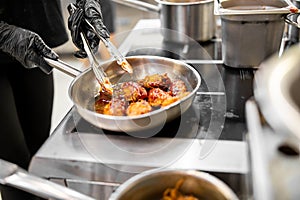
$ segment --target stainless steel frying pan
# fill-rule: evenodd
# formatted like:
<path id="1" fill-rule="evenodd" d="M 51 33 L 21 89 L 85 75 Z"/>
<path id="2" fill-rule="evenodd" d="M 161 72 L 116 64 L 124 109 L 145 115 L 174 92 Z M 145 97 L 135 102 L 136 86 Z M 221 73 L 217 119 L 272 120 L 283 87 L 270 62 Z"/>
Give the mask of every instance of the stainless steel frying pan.
<path id="1" fill-rule="evenodd" d="M 79 114 L 86 120 L 97 127 L 112 131 L 125 132 L 131 132 L 140 131 L 156 127 L 176 118 L 186 111 L 191 105 L 197 90 L 200 86 L 201 80 L 199 73 L 192 67 L 184 62 L 168 58 L 156 56 L 141 56 L 134 56 L 125 58 L 132 66 L 134 71 L 132 75 L 126 72 L 118 65 L 116 61 L 110 61 L 106 62 L 101 65 L 109 78 L 112 84 L 114 84 L 134 79 L 141 79 L 148 75 L 159 73 L 160 74 L 167 73 L 171 79 L 179 78 L 183 80 L 186 84 L 191 93 L 179 101 L 160 109 L 142 115 L 134 116 L 112 116 L 96 113 L 94 109 L 95 97 L 99 91 L 99 85 L 91 69 L 81 72 L 64 63 L 46 58 L 46 61 L 52 66 L 66 73 L 75 77 L 69 88 L 69 96 L 77 109 Z"/>

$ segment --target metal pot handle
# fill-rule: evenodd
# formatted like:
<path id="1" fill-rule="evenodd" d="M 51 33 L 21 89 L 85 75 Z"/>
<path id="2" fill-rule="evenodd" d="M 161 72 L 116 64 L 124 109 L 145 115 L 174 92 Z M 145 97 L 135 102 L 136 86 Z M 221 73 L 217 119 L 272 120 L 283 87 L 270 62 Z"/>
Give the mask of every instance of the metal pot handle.
<path id="1" fill-rule="evenodd" d="M 137 0 L 112 0 L 116 3 L 127 6 L 139 9 L 139 10 L 155 12 L 159 12 L 160 10 L 161 9 L 157 6 L 144 2 Z"/>
<path id="2" fill-rule="evenodd" d="M 284 16 L 284 20 L 285 22 L 298 28 L 300 28 L 300 24 L 298 24 L 298 23 L 294 21 L 289 18 L 290 17 L 294 15 L 299 15 L 299 13 L 291 13 L 289 14 Z"/>

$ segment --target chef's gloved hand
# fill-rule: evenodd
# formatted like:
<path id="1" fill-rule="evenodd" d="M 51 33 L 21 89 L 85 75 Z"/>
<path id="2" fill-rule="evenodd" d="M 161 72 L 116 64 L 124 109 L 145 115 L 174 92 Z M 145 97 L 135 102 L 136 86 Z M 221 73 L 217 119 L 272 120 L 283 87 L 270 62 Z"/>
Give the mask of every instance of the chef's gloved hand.
<path id="1" fill-rule="evenodd" d="M 96 52 L 98 48 L 100 40 L 92 30 L 87 24 L 85 20 L 86 20 L 96 29 L 97 33 L 101 35 L 104 38 L 109 38 L 110 34 L 108 30 L 104 24 L 101 9 L 100 0 L 76 0 L 76 4 L 69 4 L 68 8 L 70 15 L 68 19 L 68 27 L 71 33 L 72 41 L 79 49 L 75 54 L 76 57 L 83 58 L 87 57 L 80 34 L 81 31 L 87 37 L 89 44 L 94 52 Z"/>
<path id="2" fill-rule="evenodd" d="M 39 35 L 31 31 L 12 25 L 10 25 L 0 20 L 0 50 L 9 54 L 22 64 L 26 68 L 33 68 L 38 67 L 44 72 L 48 74 L 52 71 L 53 68 L 47 64 L 43 57 L 51 58 L 52 59 L 57 60 L 58 56 L 51 48 L 46 45 Z"/>

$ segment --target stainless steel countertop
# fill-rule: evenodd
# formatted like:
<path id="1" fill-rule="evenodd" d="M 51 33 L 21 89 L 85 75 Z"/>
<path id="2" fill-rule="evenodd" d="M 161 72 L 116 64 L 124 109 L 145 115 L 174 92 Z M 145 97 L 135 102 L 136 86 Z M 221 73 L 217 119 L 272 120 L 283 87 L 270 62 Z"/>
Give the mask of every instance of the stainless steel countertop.
<path id="1" fill-rule="evenodd" d="M 83 162 L 88 162 L 95 165 L 99 164 L 104 167 L 110 167 L 130 172 L 139 172 L 148 168 L 165 167 L 172 168 L 189 169 L 191 168 L 201 170 L 219 172 L 246 173 L 248 168 L 247 143 L 238 141 L 216 140 L 190 139 L 180 138 L 149 138 L 145 140 L 133 138 L 127 136 L 111 135 L 84 133 L 70 133 L 68 129 L 63 132 L 58 132 L 52 135 L 46 142 L 34 157 L 29 170 L 42 176 L 46 174 L 50 177 L 55 177 L 58 175 L 48 173 L 55 170 L 46 168 L 53 166 L 46 166 L 40 167 L 39 162 L 43 160 L 66 161 L 70 163 Z M 65 117 L 70 117 L 69 123 L 72 119 L 71 112 Z M 64 124 L 60 124 L 60 127 L 64 127 Z"/>

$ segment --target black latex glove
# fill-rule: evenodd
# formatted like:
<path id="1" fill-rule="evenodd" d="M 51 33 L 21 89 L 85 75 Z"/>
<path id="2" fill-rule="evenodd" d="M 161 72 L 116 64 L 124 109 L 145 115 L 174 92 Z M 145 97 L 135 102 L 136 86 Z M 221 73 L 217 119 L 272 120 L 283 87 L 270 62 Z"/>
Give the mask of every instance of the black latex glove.
<path id="1" fill-rule="evenodd" d="M 21 63 L 24 67 L 29 68 L 40 67 L 41 70 L 48 74 L 52 71 L 53 68 L 47 64 L 43 57 L 54 59 L 58 59 L 58 55 L 50 48 L 46 45 L 39 35 L 31 31 L 14 26 L 1 21 L 0 22 L 0 50 L 9 54 Z"/>
<path id="2" fill-rule="evenodd" d="M 99 34 L 104 38 L 109 38 L 110 36 L 109 32 L 105 25 L 104 26 L 103 19 L 101 9 L 100 0 L 76 0 L 75 9 L 72 9 L 71 3 L 68 7 L 70 14 L 68 21 L 68 27 L 71 33 L 72 40 L 75 45 L 79 48 L 79 51 L 75 53 L 75 56 L 81 58 L 86 58 L 86 53 L 84 49 L 83 43 L 80 36 L 81 31 L 87 37 L 89 44 L 94 52 L 96 52 L 98 48 L 100 40 L 93 32 L 91 28 L 87 24 L 85 21 L 86 19 L 92 25 L 94 26 L 98 34 Z"/>

